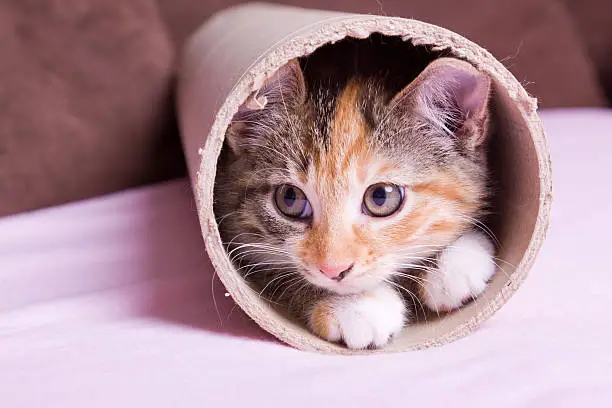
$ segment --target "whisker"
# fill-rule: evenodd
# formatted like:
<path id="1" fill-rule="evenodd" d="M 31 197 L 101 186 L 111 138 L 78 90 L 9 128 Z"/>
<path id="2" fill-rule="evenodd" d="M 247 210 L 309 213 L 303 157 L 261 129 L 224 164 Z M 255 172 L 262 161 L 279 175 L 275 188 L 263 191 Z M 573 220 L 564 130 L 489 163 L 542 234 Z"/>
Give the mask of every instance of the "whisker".
<path id="1" fill-rule="evenodd" d="M 290 271 L 283 274 L 279 274 L 279 276 L 277 276 L 269 281 L 260 292 L 259 295 L 261 296 L 262 292 L 263 294 L 267 288 L 274 282 L 281 278 L 292 275 L 296 272 L 294 271 Z"/>
<path id="2" fill-rule="evenodd" d="M 295 283 L 292 283 L 286 287 L 280 295 L 279 298 L 282 299 L 285 293 L 292 287 L 301 282 L 303 282 L 306 284 L 310 283 L 301 275 L 296 279 Z M 296 292 L 297 294 L 297 289 Z"/>
<path id="3" fill-rule="evenodd" d="M 422 303 L 419 298 L 408 289 L 396 283 L 391 280 L 385 278 L 382 280 L 405 292 L 411 297 L 416 312 L 417 309 L 415 301 L 419 303 L 422 312 L 424 317 L 425 317 L 425 321 L 427 321 L 427 314 Z"/>
<path id="4" fill-rule="evenodd" d="M 259 265 L 252 266 L 248 265 L 251 269 L 242 277 L 247 278 L 256 273 L 261 273 L 261 272 L 265 273 L 268 272 L 281 270 L 285 271 L 289 269 L 287 267 L 269 268 L 257 269 Z"/>
<path id="5" fill-rule="evenodd" d="M 228 252 L 228 256 L 230 256 L 235 252 L 240 250 L 244 248 L 248 248 L 263 249 L 269 250 L 272 252 L 278 253 L 289 254 L 288 252 L 279 248 L 277 248 L 273 246 L 269 246 L 257 244 L 251 244 L 245 243 L 239 245 Z"/>
<path id="6" fill-rule="evenodd" d="M 282 252 L 277 252 L 266 249 L 250 249 L 250 250 L 239 252 L 233 256 L 229 256 L 233 263 L 234 262 L 239 259 L 243 259 L 245 257 L 249 255 L 260 254 L 266 254 L 272 256 L 272 255 L 279 256 L 287 256 L 287 254 Z"/>
<path id="7" fill-rule="evenodd" d="M 394 275 L 404 277 L 414 281 L 417 283 L 421 284 L 424 283 L 422 282 L 431 284 L 433 287 L 434 283 L 434 282 L 420 276 L 412 275 L 397 271 L 392 274 Z"/>
<path id="8" fill-rule="evenodd" d="M 245 257 L 249 255 L 256 254 L 266 254 L 271 256 L 273 255 L 277 256 L 281 255 L 285 255 L 287 254 L 272 251 L 265 249 L 252 249 L 242 252 L 240 252 L 229 258 L 233 261 L 233 262 L 237 260 L 243 259 Z"/>
<path id="9" fill-rule="evenodd" d="M 418 276 L 407 274 L 397 271 L 396 270 L 393 274 L 410 280 L 417 284 L 420 287 L 427 292 L 429 296 L 433 298 L 432 293 L 425 287 L 424 283 L 427 283 L 433 286 L 441 287 L 441 283 L 435 283 L 425 278 Z M 436 314 L 440 317 L 439 311 L 436 306 Z"/>
<path id="10" fill-rule="evenodd" d="M 219 219 L 217 222 L 217 225 L 220 226 L 223 221 L 228 217 L 234 214 L 239 213 L 239 212 L 237 209 L 236 211 L 232 211 L 226 214 L 220 218 Z"/>
<path id="11" fill-rule="evenodd" d="M 220 313 L 216 299 L 214 288 L 215 278 L 217 273 L 215 268 L 213 268 L 213 272 L 211 280 L 211 293 L 215 310 L 219 320 L 219 324 L 221 325 L 223 324 L 223 320 Z"/>
<path id="12" fill-rule="evenodd" d="M 471 225 L 479 229 L 483 232 L 492 240 L 496 247 L 496 248 L 500 248 L 501 244 L 493 232 L 489 227 L 479 220 L 469 216 L 465 215 L 460 215 L 460 217 L 470 222 Z"/>
<path id="13" fill-rule="evenodd" d="M 396 266 L 405 269 L 411 269 L 429 272 L 439 272 L 437 268 L 435 267 L 429 267 L 424 265 L 416 264 L 393 264 L 391 265 Z"/>
<path id="14" fill-rule="evenodd" d="M 225 243 L 224 244 L 229 247 L 234 246 L 245 246 L 270 248 L 276 250 L 286 251 L 279 246 L 267 243 L 259 242 L 246 242 L 236 241 L 236 236 L 231 242 Z M 244 234 L 239 234 L 242 235 Z"/>
<path id="15" fill-rule="evenodd" d="M 278 298 L 278 299 L 282 299 L 284 294 L 287 290 L 287 288 L 288 288 L 301 281 L 303 278 L 302 276 L 298 274 L 298 276 L 291 277 L 291 278 L 284 282 L 283 282 L 276 287 L 274 291 L 271 295 L 273 299 L 278 289 L 280 289 L 283 285 L 287 285 L 287 287 L 286 287 Z"/>

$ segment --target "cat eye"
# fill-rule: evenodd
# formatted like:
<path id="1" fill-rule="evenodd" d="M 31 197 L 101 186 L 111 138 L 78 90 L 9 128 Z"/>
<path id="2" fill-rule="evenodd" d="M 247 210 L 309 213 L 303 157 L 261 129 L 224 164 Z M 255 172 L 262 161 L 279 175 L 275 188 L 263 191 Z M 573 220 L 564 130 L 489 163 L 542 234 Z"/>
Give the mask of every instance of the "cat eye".
<path id="1" fill-rule="evenodd" d="M 404 200 L 404 189 L 396 185 L 383 183 L 379 183 L 371 186 L 366 190 L 363 200 L 363 209 L 366 214 L 375 217 L 385 217 L 391 215 L 399 210 Z"/>
<path id="2" fill-rule="evenodd" d="M 275 197 L 274 197 L 276 206 L 281 213 L 290 218 L 307 218 L 312 216 L 312 208 L 304 192 L 300 189 L 292 185 L 286 184 L 278 187 L 275 192 Z"/>

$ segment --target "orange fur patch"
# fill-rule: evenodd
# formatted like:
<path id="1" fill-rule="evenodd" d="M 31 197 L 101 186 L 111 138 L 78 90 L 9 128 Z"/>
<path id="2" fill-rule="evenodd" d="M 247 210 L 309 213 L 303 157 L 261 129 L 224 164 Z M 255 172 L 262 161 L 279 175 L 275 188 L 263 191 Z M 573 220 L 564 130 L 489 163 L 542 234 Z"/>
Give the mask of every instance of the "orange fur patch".
<path id="1" fill-rule="evenodd" d="M 462 202 L 465 198 L 462 192 L 461 186 L 457 184 L 452 185 L 445 182 L 427 182 L 412 186 L 412 190 L 416 193 L 438 196 L 447 200 L 451 201 Z"/>
<path id="2" fill-rule="evenodd" d="M 336 103 L 334 116 L 331 123 L 330 140 L 330 148 L 319 161 L 315 161 L 318 179 L 322 181 L 335 179 L 343 176 L 355 158 L 362 158 L 367 151 L 368 145 L 367 137 L 369 130 L 366 122 L 359 108 L 360 83 L 353 80 L 346 87 L 339 96 Z"/>
<path id="3" fill-rule="evenodd" d="M 416 184 L 411 188 L 414 192 L 430 196 L 436 196 L 459 205 L 466 211 L 474 210 L 473 206 L 480 201 L 481 198 L 475 190 L 461 181 L 453 174 L 446 172 L 438 172 L 435 176 L 432 181 Z"/>
<path id="4" fill-rule="evenodd" d="M 328 232 L 325 225 L 315 225 L 307 235 L 305 240 L 302 241 L 300 247 L 300 256 L 307 262 L 311 264 L 319 264 L 324 261 L 329 251 L 329 245 Z"/>
<path id="5" fill-rule="evenodd" d="M 443 234 L 451 234 L 457 231 L 462 229 L 464 223 L 459 220 L 455 221 L 441 220 L 440 221 L 434 222 L 429 228 L 430 233 Z"/>
<path id="6" fill-rule="evenodd" d="M 298 254 L 308 265 L 335 264 L 350 264 L 356 259 L 361 259 L 367 252 L 369 242 L 365 240 L 361 241 L 348 231 L 334 231 L 326 220 L 322 220 L 322 222 L 314 226 L 303 241 L 298 244 Z"/>
<path id="7" fill-rule="evenodd" d="M 355 238 L 356 241 L 363 244 L 368 242 L 368 238 L 367 235 L 363 230 L 363 228 L 361 228 L 357 225 L 352 225 L 352 228 Z"/>
<path id="8" fill-rule="evenodd" d="M 412 237 L 426 221 L 436 211 L 429 208 L 424 207 L 414 211 L 410 214 L 399 220 L 388 228 L 386 230 L 384 234 L 384 245 L 393 247 L 399 244 L 401 245 L 408 240 L 412 239 Z"/>
<path id="9" fill-rule="evenodd" d="M 322 337 L 327 337 L 330 331 L 330 327 L 333 320 L 333 311 L 330 304 L 326 302 L 321 302 L 316 305 L 312 311 L 311 316 L 310 322 L 313 330 L 316 334 Z"/>
<path id="10" fill-rule="evenodd" d="M 452 216 L 448 217 L 439 218 L 438 209 L 436 206 L 424 202 L 419 208 L 385 230 L 381 243 L 386 247 L 401 247 L 409 244 L 418 245 L 425 242 L 435 242 L 441 239 L 443 241 L 452 236 L 463 228 L 465 224 L 464 220 Z"/>

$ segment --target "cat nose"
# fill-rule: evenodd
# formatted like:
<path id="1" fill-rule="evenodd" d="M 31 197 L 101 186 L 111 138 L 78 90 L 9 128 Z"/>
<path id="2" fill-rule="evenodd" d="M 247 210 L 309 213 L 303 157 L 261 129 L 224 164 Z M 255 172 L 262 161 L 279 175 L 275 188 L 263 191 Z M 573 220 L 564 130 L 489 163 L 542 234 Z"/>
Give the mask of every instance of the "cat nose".
<path id="1" fill-rule="evenodd" d="M 322 273 L 328 277 L 333 280 L 340 281 L 353 269 L 355 263 L 349 264 L 351 265 L 346 264 L 336 265 L 325 264 L 319 265 L 319 269 Z"/>

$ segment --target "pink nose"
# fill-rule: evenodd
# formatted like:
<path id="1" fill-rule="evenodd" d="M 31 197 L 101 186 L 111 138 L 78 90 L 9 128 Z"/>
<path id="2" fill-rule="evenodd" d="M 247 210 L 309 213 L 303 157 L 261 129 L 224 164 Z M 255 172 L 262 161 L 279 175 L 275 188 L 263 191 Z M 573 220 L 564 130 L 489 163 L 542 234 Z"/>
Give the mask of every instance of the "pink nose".
<path id="1" fill-rule="evenodd" d="M 345 264 L 335 265 L 327 264 L 319 265 L 319 270 L 325 275 L 331 279 L 339 281 L 343 279 L 352 269 L 355 264 Z"/>

